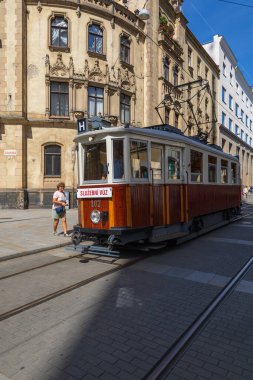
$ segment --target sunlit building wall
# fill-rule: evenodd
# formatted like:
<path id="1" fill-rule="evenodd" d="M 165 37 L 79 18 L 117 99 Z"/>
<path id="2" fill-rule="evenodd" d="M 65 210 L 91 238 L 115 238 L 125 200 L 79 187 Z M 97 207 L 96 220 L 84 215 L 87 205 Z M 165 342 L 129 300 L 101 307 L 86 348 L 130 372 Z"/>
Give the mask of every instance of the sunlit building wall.
<path id="1" fill-rule="evenodd" d="M 241 176 L 243 185 L 251 186 L 253 182 L 252 172 L 253 166 L 253 94 L 251 89 L 238 65 L 237 59 L 223 36 L 215 35 L 212 42 L 203 45 L 206 50 L 220 68 L 220 79 L 218 83 L 218 120 L 220 127 L 220 139 L 219 143 L 223 148 L 224 151 L 239 156 L 241 167 Z"/>

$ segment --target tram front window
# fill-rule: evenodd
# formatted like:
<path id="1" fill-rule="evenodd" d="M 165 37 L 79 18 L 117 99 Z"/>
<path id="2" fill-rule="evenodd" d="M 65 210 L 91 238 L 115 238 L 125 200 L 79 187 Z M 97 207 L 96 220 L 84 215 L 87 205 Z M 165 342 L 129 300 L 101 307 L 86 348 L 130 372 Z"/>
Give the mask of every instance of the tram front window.
<path id="1" fill-rule="evenodd" d="M 123 140 L 114 140 L 113 143 L 113 175 L 114 179 L 120 179 L 124 178 L 124 161 L 123 156 L 124 158 L 123 149 Z"/>
<path id="2" fill-rule="evenodd" d="M 101 180 L 105 180 L 107 177 L 107 173 L 108 171 L 107 164 L 106 141 L 101 143 L 93 144 L 86 145 L 84 151 L 84 163 L 85 161 L 84 170 L 84 180 L 86 181 Z"/>

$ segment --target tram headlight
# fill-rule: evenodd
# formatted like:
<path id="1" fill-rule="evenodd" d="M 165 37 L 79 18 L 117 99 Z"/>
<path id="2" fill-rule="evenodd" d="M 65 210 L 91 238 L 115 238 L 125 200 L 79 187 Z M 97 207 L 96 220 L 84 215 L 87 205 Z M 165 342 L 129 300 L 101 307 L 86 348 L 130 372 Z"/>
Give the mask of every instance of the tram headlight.
<path id="1" fill-rule="evenodd" d="M 91 221 L 95 224 L 99 223 L 99 222 L 101 218 L 100 211 L 96 210 L 93 210 L 90 215 L 90 217 Z"/>

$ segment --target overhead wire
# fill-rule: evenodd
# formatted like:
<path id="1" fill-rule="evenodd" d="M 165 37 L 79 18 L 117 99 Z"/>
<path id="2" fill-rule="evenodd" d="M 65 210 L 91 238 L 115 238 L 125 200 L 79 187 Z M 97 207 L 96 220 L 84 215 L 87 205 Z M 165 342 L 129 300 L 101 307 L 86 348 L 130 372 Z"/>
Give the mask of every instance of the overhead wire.
<path id="1" fill-rule="evenodd" d="M 142 30 L 138 27 L 137 28 L 148 38 L 164 53 L 164 51 L 158 43 L 148 34 Z M 211 91 L 209 93 L 212 100 L 213 101 L 214 101 L 222 107 L 224 106 L 217 100 L 217 99 L 213 97 Z M 216 113 L 214 113 L 214 119 L 208 122 L 208 123 L 213 122 L 218 122 Z M 226 110 L 227 113 L 234 117 L 235 116 L 234 113 L 230 112 L 231 111 Z M 181 66 L 181 70 L 187 74 L 188 77 L 189 75 L 189 73 L 182 67 Z M 191 99 L 196 96 L 198 92 L 191 98 Z M 244 4 L 235 3 L 238 5 L 242 5 Z M 195 80 L 196 80 L 193 76 L 192 78 Z M 195 88 L 199 86 L 196 86 L 192 88 Z M 222 1 L 223 0 L 220 0 L 217 1 Z M 249 6 L 252 7 L 253 9 L 253 6 Z M 154 30 L 153 27 L 152 29 Z M 174 62 L 176 63 L 175 60 Z M 227 0 L 226 2 L 228 2 Z M 201 124 L 203 124 L 202 122 Z M 247 128 L 249 128 L 248 126 Z"/>
<path id="2" fill-rule="evenodd" d="M 253 8 L 253 5 L 250 5 L 236 2 L 228 0 L 218 0 L 218 1 L 232 4 L 246 7 L 251 8 Z"/>

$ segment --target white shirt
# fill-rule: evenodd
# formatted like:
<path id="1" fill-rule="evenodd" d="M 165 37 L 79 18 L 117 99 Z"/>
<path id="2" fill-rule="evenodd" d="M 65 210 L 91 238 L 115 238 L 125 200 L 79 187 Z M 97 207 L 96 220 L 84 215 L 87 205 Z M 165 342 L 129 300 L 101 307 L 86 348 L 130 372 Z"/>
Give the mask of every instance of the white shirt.
<path id="1" fill-rule="evenodd" d="M 66 198 L 65 193 L 58 190 L 53 194 L 53 199 L 57 199 L 57 201 L 62 202 L 66 202 Z M 60 207 L 60 205 L 55 203 L 53 203 L 52 208 L 54 209 L 58 207 Z"/>

